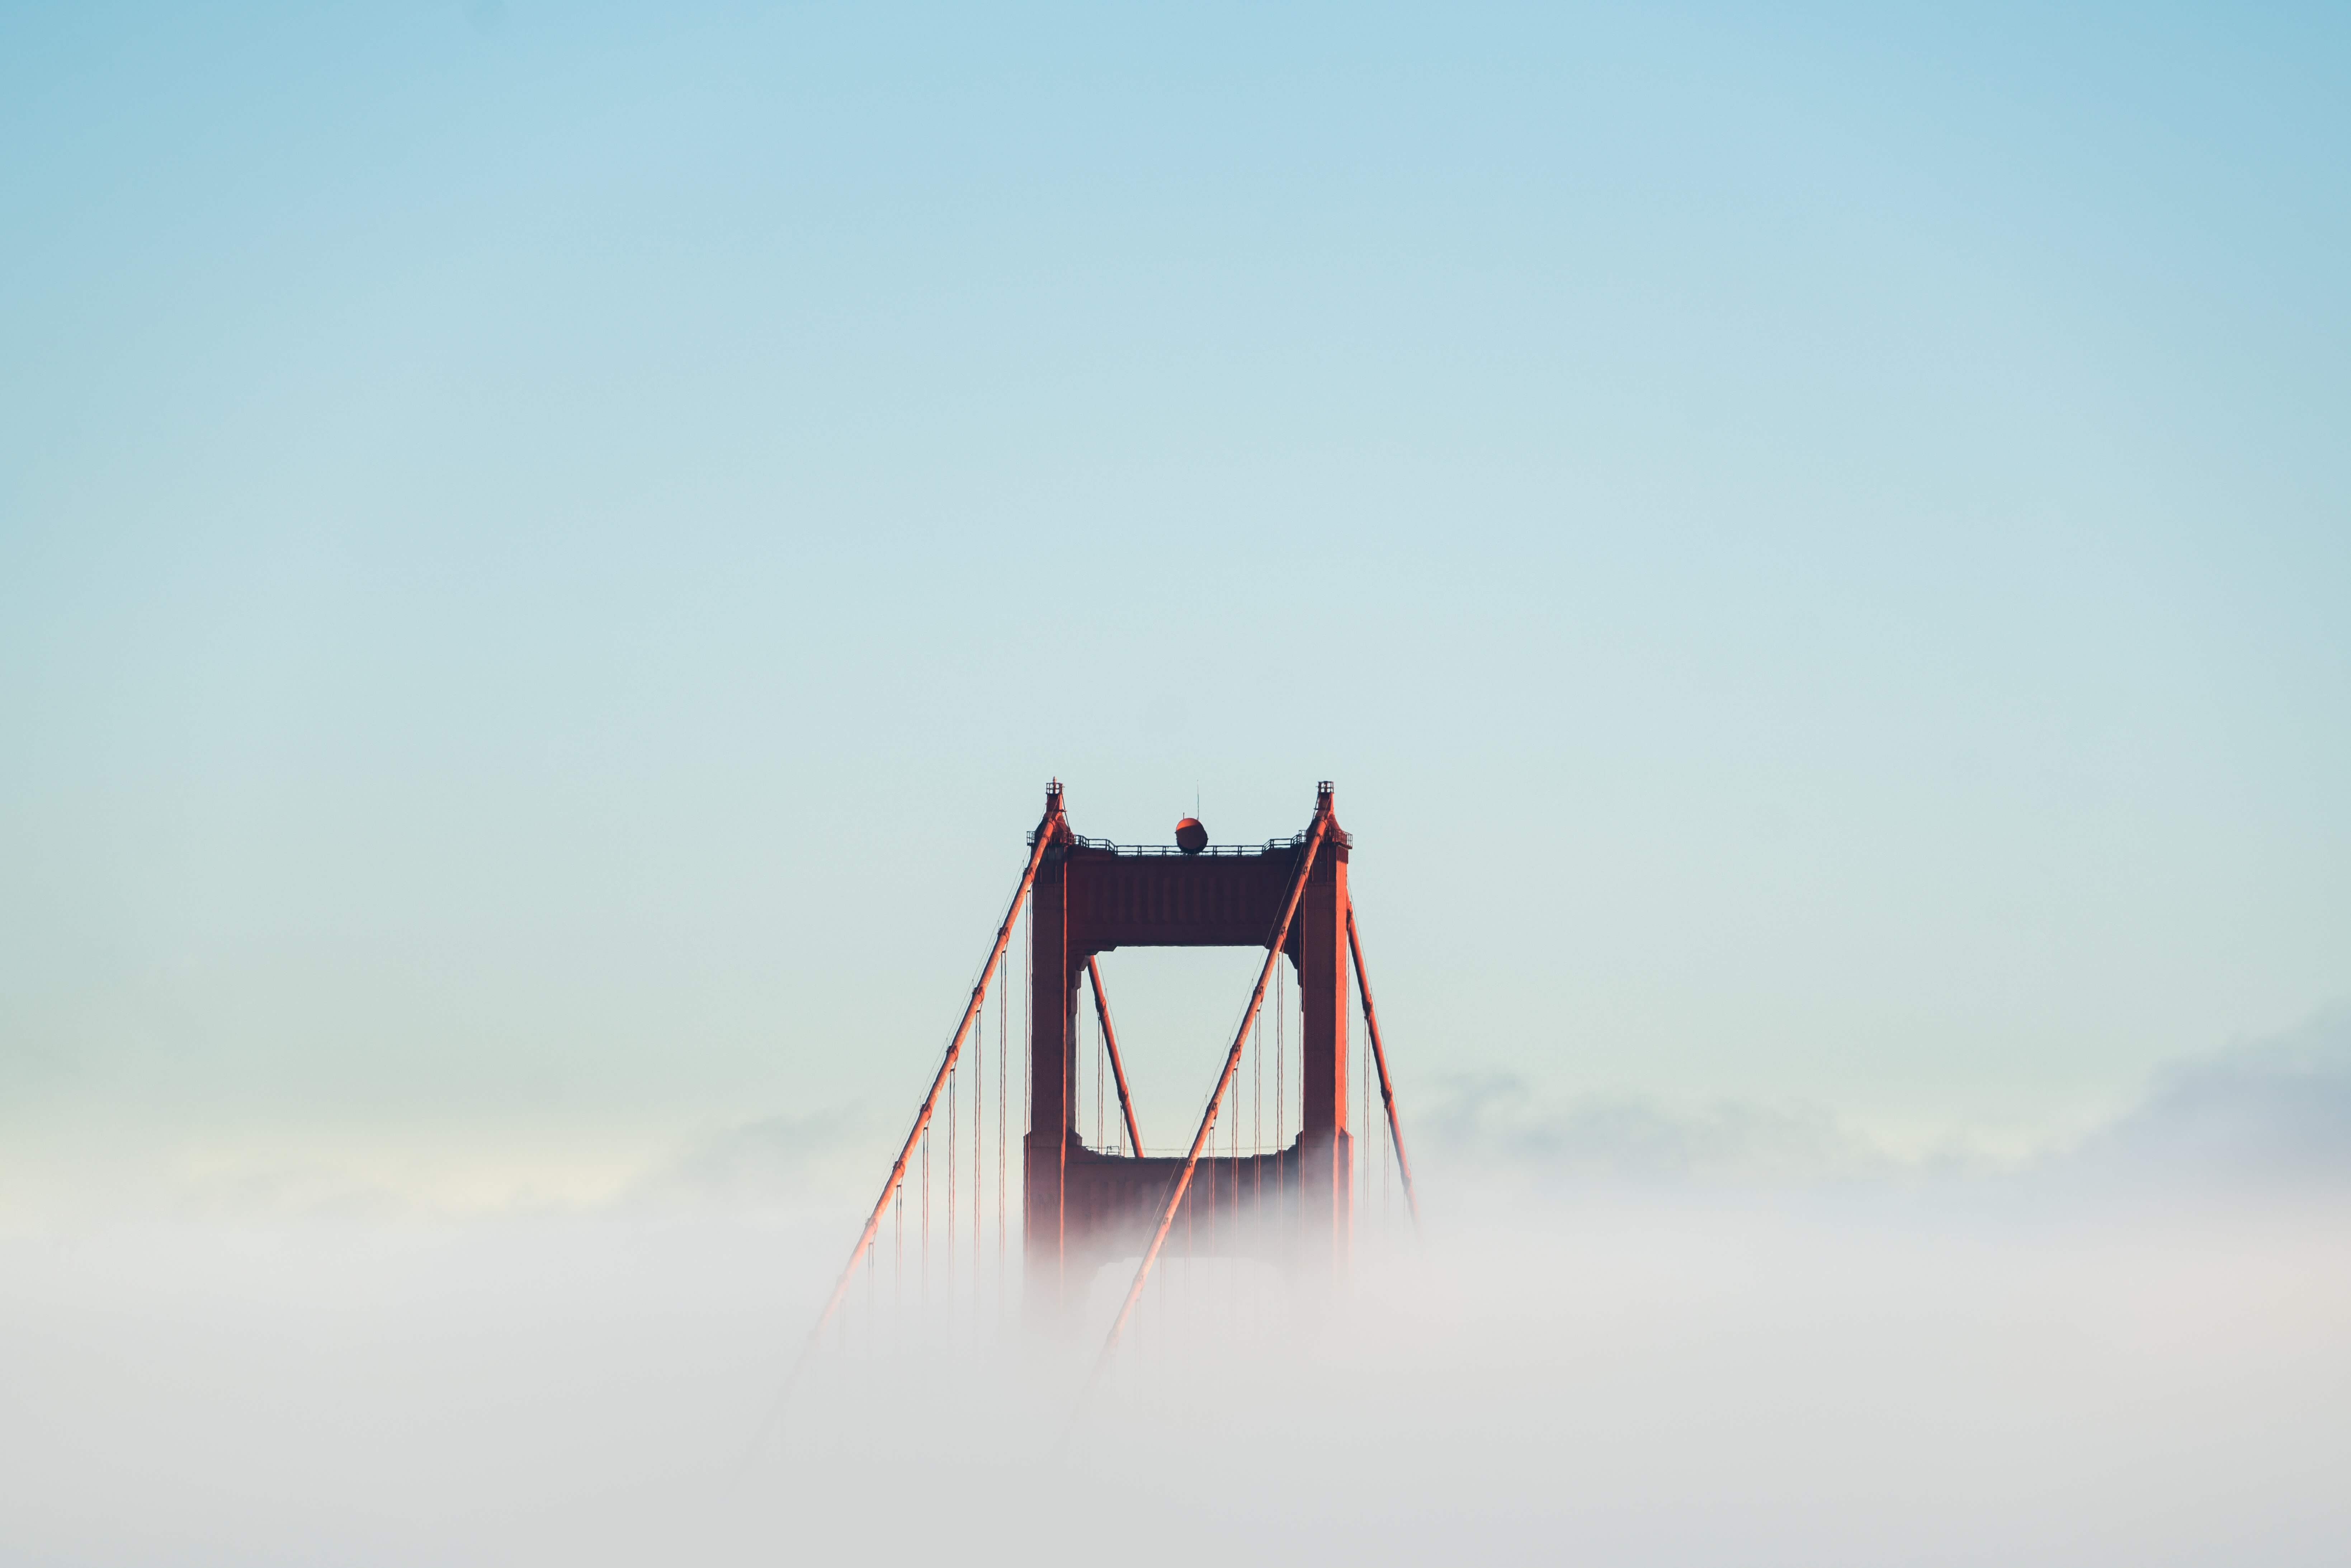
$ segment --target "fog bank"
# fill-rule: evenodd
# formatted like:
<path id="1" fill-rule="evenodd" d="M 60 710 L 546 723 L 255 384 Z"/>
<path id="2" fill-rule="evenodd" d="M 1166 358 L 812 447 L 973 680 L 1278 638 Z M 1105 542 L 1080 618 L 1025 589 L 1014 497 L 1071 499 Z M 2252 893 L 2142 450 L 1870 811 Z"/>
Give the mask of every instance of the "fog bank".
<path id="1" fill-rule="evenodd" d="M 965 1270 L 955 1312 L 889 1311 L 883 1270 L 774 1434 L 754 1446 L 784 1369 L 855 1228 L 855 1208 L 797 1164 L 685 1157 L 612 1203 L 463 1215 L 222 1206 L 18 1229 L 0 1245 L 0 1330 L 10 1345 L 0 1444 L 0 1555 L 22 1563 L 750 1562 L 827 1552 L 873 1558 L 1426 1561 L 1440 1558 L 1660 1563 L 2333 1563 L 2351 1528 L 2335 1463 L 2351 1431 L 2351 1191 L 2341 1178 L 2339 1029 L 2222 1055 L 2175 1074 L 2138 1110 L 2078 1148 L 2006 1172 L 1876 1171 L 1775 1179 L 1624 1169 L 1554 1145 L 1473 1166 L 1430 1135 L 1427 1234 L 1367 1226 L 1348 1290 L 1324 1301 L 1268 1272 L 1183 1266 L 1081 1410 L 1076 1399 L 1100 1323 L 1043 1342 L 1004 1329 L 1018 1309 Z"/>

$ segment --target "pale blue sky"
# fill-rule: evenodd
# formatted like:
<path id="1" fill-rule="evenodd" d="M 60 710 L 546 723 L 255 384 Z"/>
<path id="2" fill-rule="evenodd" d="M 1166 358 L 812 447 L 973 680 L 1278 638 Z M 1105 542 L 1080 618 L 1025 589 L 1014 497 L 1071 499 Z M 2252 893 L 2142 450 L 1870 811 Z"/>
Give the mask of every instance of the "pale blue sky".
<path id="1" fill-rule="evenodd" d="M 1801 1101 L 1892 1129 L 2062 1129 L 2126 1102 L 2160 1061 L 2284 1028 L 2351 994 L 2351 374 L 2350 23 L 2323 7 L 1611 10 L 568 8 L 8 8 L 0 44 L 0 1127 L 627 1124 L 911 1101 L 977 958 L 1051 773 L 1084 831 L 1160 841 L 1195 793 L 1221 839 L 1288 833 L 1333 778 L 1406 1083 L 1508 1072 L 1555 1092 Z"/>

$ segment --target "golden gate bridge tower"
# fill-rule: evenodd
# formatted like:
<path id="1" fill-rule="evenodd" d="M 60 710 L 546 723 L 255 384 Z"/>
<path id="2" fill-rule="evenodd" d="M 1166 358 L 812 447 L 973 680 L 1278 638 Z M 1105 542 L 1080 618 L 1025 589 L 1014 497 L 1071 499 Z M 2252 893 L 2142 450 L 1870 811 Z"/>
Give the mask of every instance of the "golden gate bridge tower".
<path id="1" fill-rule="evenodd" d="M 1028 841 L 1028 860 L 977 980 L 876 1203 L 792 1373 L 797 1381 L 874 1251 L 886 1216 L 893 1216 L 902 1254 L 909 1181 L 919 1180 L 923 1283 L 930 1291 L 932 1146 L 946 1110 L 946 1288 L 953 1297 L 957 1256 L 957 1072 L 969 1083 L 969 1249 L 974 1280 L 985 1262 L 986 1002 L 997 998 L 996 1237 L 999 1290 L 1006 1271 L 1009 984 L 997 985 L 1024 908 L 1027 915 L 1026 1123 L 1017 1155 L 1022 1312 L 1034 1327 L 1065 1329 L 1099 1269 L 1128 1257 L 1140 1261 L 1102 1350 L 1114 1350 L 1171 1236 L 1180 1229 L 1188 1251 L 1255 1256 L 1321 1280 L 1345 1270 L 1355 1228 L 1356 1165 L 1364 1132 L 1384 1135 L 1416 1224 L 1418 1211 L 1348 882 L 1352 838 L 1338 826 L 1332 785 L 1318 784 L 1312 817 L 1294 837 L 1249 845 L 1212 845 L 1197 821 L 1184 819 L 1172 846 L 1123 846 L 1076 833 L 1056 779 Z M 1138 947 L 1257 947 L 1265 956 L 1198 1123 L 1182 1154 L 1144 1152 L 1098 960 L 1103 953 Z M 1238 1073 L 1256 1030 L 1260 1082 L 1265 1003 L 1291 979 L 1298 994 L 1298 1126 L 1290 1137 L 1278 1109 L 1276 1147 L 1240 1149 Z M 1093 1059 L 1081 1043 L 1089 1013 L 1102 1052 L 1094 1066 L 1098 1106 L 1106 1066 L 1119 1103 L 1118 1137 L 1085 1140 L 1080 1120 L 1081 1067 Z M 1358 1097 L 1366 1128 L 1350 1124 L 1350 965 L 1369 1047 L 1384 1128 L 1371 1129 L 1368 1081 Z M 1277 1057 L 1277 1106 L 1287 1107 L 1286 1057 Z"/>

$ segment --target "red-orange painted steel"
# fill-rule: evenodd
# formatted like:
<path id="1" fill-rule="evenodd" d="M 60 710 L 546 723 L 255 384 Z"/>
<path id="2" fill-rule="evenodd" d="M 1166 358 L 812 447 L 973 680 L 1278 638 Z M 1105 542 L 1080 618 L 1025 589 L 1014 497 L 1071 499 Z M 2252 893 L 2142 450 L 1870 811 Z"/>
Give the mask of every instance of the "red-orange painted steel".
<path id="1" fill-rule="evenodd" d="M 1212 1156 L 1215 1180 L 1190 1185 L 1175 1218 L 1191 1220 L 1195 1247 L 1259 1252 L 1325 1272 L 1343 1264 L 1352 1228 L 1352 1152 L 1346 1105 L 1346 864 L 1350 841 L 1337 822 L 1332 791 L 1322 785 L 1309 832 L 1256 848 L 1209 847 L 1197 853 L 1124 849 L 1078 838 L 1062 818 L 1049 825 L 1053 846 L 1040 865 L 1032 898 L 1031 1117 L 1025 1145 L 1026 1302 L 1032 1322 L 1062 1327 L 1097 1267 L 1144 1251 L 1185 1159 L 1106 1154 L 1085 1146 L 1073 1123 L 1077 989 L 1099 954 L 1122 947 L 1165 946 L 1267 946 L 1293 964 L 1301 982 L 1305 1125 L 1289 1148 L 1247 1155 Z M 1276 1227 L 1228 1223 L 1280 1206 L 1291 1222 Z"/>
<path id="2" fill-rule="evenodd" d="M 1138 1157 L 1144 1151 L 1119 1051 L 1096 957 L 1089 954 L 1086 962 L 1086 971 L 1091 986 L 1106 1054 L 1113 1071 L 1119 1105 L 1128 1133 L 1130 1151 Z"/>
<path id="3" fill-rule="evenodd" d="M 1420 1227 L 1420 1218 L 1410 1165 L 1405 1149 L 1370 984 L 1364 965 L 1360 937 L 1351 903 L 1346 913 L 1346 932 L 1354 967 L 1365 1024 L 1372 1049 L 1385 1115 L 1405 1192 L 1416 1232 Z"/>
<path id="4" fill-rule="evenodd" d="M 1343 922 L 1349 901 L 1346 862 L 1341 857 L 1305 888 L 1297 928 L 1294 956 L 1301 1000 L 1302 1120 L 1300 1140 L 1301 1247 L 1328 1248 L 1328 1266 L 1333 1272 L 1344 1265 L 1352 1239 L 1353 1142 L 1349 1128 L 1347 961 Z"/>
<path id="5" fill-rule="evenodd" d="M 1268 945 L 1269 952 L 1195 1138 L 1119 1312 L 1109 1332 L 1095 1369 L 1096 1373 L 1114 1352 L 1146 1284 L 1213 1129 L 1226 1089 L 1232 1081 L 1300 904 L 1307 889 L 1311 867 L 1332 825 L 1328 794 L 1319 804 L 1317 817 L 1281 918 Z"/>
<path id="6" fill-rule="evenodd" d="M 1072 1085 L 1075 1069 L 1075 977 L 1068 961 L 1069 920 L 1066 864 L 1076 838 L 1058 810 L 1037 831 L 1038 870 L 1030 895 L 1029 1124 L 1023 1140 L 1023 1249 L 1026 1280 L 1023 1297 L 1032 1316 L 1061 1300 L 1064 1287 L 1064 1177 L 1074 1134 Z"/>
<path id="7" fill-rule="evenodd" d="M 907 1163 L 923 1134 L 985 996 L 988 983 L 1006 947 L 1023 901 L 1029 894 L 1061 811 L 1061 792 L 1058 782 L 1049 789 L 1046 808 L 1028 862 L 996 936 L 988 956 L 932 1083 L 850 1259 L 785 1383 L 778 1400 L 788 1396 L 820 1341 L 823 1333 L 847 1293 L 858 1265 L 877 1234 L 879 1223 L 905 1174 Z"/>

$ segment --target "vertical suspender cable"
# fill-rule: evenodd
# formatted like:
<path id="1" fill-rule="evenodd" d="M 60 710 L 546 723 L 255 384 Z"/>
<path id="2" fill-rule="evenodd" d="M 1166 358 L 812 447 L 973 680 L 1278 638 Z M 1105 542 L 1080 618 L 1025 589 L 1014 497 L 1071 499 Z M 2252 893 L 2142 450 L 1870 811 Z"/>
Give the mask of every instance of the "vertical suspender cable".
<path id="1" fill-rule="evenodd" d="M 1373 1116 L 1372 1070 L 1368 1044 L 1357 1048 L 1358 1063 L 1364 1073 L 1364 1087 L 1361 1093 L 1361 1103 L 1367 1141 L 1381 1143 Z M 1365 1206 L 1368 1210 L 1371 1197 L 1372 1166 L 1370 1161 L 1370 1149 L 1364 1150 L 1364 1187 Z"/>
<path id="2" fill-rule="evenodd" d="M 1013 986 L 1010 976 L 1004 976 L 1004 984 L 997 988 L 997 1308 L 1004 1304 L 1004 1081 L 1007 1077 L 1007 1062 L 1013 1061 Z"/>
<path id="3" fill-rule="evenodd" d="M 973 1253 L 971 1292 L 974 1307 L 973 1318 L 977 1321 L 982 1275 L 983 1200 L 983 1149 L 985 1139 L 985 1064 L 980 1038 L 985 1014 L 984 1004 L 975 1020 L 975 1058 L 973 1063 L 973 1091 L 970 1113 L 971 1133 L 971 1239 Z"/>
<path id="4" fill-rule="evenodd" d="M 1034 1130 L 1035 1044 L 1036 1032 L 1034 980 L 1035 963 L 1034 915 L 1030 915 L 1031 934 L 1022 946 L 1023 979 L 1020 990 L 1024 1071 L 1022 1077 L 1024 1091 L 1024 1140 Z"/>
<path id="5" fill-rule="evenodd" d="M 1392 1218 L 1392 1151 L 1389 1140 L 1378 1140 L 1380 1148 L 1381 1190 L 1380 1212 L 1383 1235 L 1387 1235 Z"/>
<path id="6" fill-rule="evenodd" d="M 1275 1109 L 1276 1113 L 1277 1197 L 1276 1224 L 1284 1229 L 1283 1210 L 1286 1207 L 1287 1138 L 1286 1057 L 1286 983 L 1284 972 L 1277 968 L 1274 1020 L 1277 1049 Z"/>
<path id="7" fill-rule="evenodd" d="M 775 1416 L 780 1416 L 783 1403 L 808 1364 L 826 1326 L 848 1290 L 857 1264 L 873 1242 L 883 1212 L 903 1184 L 909 1157 L 926 1132 L 938 1097 L 981 1005 L 988 981 L 1005 950 L 1016 919 L 1031 889 L 1040 862 L 1052 841 L 1060 815 L 1058 807 L 1039 823 L 1031 852 L 988 955 L 931 1086 L 893 1165 L 883 1192 L 872 1210 L 833 1291 L 779 1393 Z"/>
<path id="8" fill-rule="evenodd" d="M 995 1212 L 998 1244 L 998 1289 L 1000 1306 L 1005 1251 L 1006 1219 L 1005 1206 L 1006 1169 L 1006 1132 L 1008 1121 L 1005 1108 L 1012 1040 L 1008 1027 L 1008 1005 L 1011 989 L 1010 978 L 1008 975 L 998 988 L 998 1035 L 997 1103 L 997 1171 Z"/>
<path id="9" fill-rule="evenodd" d="M 1240 1137 L 1239 1094 L 1237 1083 L 1233 1092 L 1234 1104 L 1230 1124 L 1228 1146 L 1231 1156 L 1236 1162 L 1234 1182 L 1236 1201 L 1238 1194 L 1238 1162 L 1240 1156 L 1241 1144 Z"/>
<path id="10" fill-rule="evenodd" d="M 957 1136 L 957 1079 L 956 1071 L 951 1071 L 946 1092 L 947 1114 L 945 1298 L 949 1314 L 949 1332 L 951 1336 L 956 1286 Z"/>
<path id="11" fill-rule="evenodd" d="M 1028 1218 L 1027 1192 L 1029 1168 L 1025 1155 L 1028 1138 L 1034 1127 L 1035 1047 L 1035 915 L 1032 908 L 1029 915 L 1029 931 L 1022 945 L 1023 980 L 1019 990 L 1023 1071 L 1021 1076 L 1024 1107 L 1023 1135 L 1018 1145 L 1024 1149 L 1021 1217 L 1023 1220 L 1024 1254 L 1028 1244 L 1027 1228 Z"/>
<path id="12" fill-rule="evenodd" d="M 1395 1099 L 1353 911 L 1351 899 L 1345 916 L 1350 950 L 1353 962 L 1363 1011 L 1379 1079 L 1383 1100 L 1400 1181 L 1417 1235 L 1420 1226 L 1420 1216 L 1409 1162 L 1402 1139 Z"/>
<path id="13" fill-rule="evenodd" d="M 1268 955 L 1186 1161 L 1174 1182 L 1154 1235 L 1117 1317 L 1110 1330 L 1094 1370 L 1096 1376 L 1115 1348 L 1148 1280 L 1179 1206 L 1183 1203 L 1224 1095 L 1234 1076 L 1241 1051 L 1262 1004 L 1267 985 L 1281 957 L 1291 923 L 1320 850 L 1331 829 L 1332 818 L 1326 802 L 1318 812 L 1278 925 L 1270 941 Z"/>
<path id="14" fill-rule="evenodd" d="M 1261 1154 L 1264 1147 L 1262 1120 L 1263 1056 L 1262 1044 L 1263 1020 L 1260 1017 L 1253 1032 L 1251 1053 L 1253 1078 L 1251 1097 L 1252 1123 L 1251 1138 L 1253 1152 Z"/>
<path id="15" fill-rule="evenodd" d="M 1282 1229 L 1289 1229 L 1289 1148 L 1290 1145 L 1290 1093 L 1288 1076 L 1290 1071 L 1290 971 L 1279 967 L 1274 973 L 1274 1147 L 1283 1151 L 1283 1163 L 1274 1167 L 1274 1221 Z"/>
<path id="16" fill-rule="evenodd" d="M 1118 1046 L 1111 1010 L 1108 1006 L 1097 959 L 1090 955 L 1087 960 L 1087 974 L 1093 996 L 1105 1053 L 1111 1067 L 1131 1154 L 1140 1156 L 1144 1151 Z"/>
<path id="17" fill-rule="evenodd" d="M 1228 1147 L 1230 1151 L 1233 1216 L 1233 1255 L 1238 1261 L 1245 1246 L 1244 1221 L 1247 1214 L 1241 1152 L 1241 1087 L 1237 1075 L 1233 1094 L 1233 1104 Z M 1228 1270 L 1226 1305 L 1228 1322 L 1238 1324 L 1242 1319 L 1243 1270 L 1236 1266 Z M 1258 1026 L 1253 1025 L 1250 1034 L 1255 1035 Z"/>

